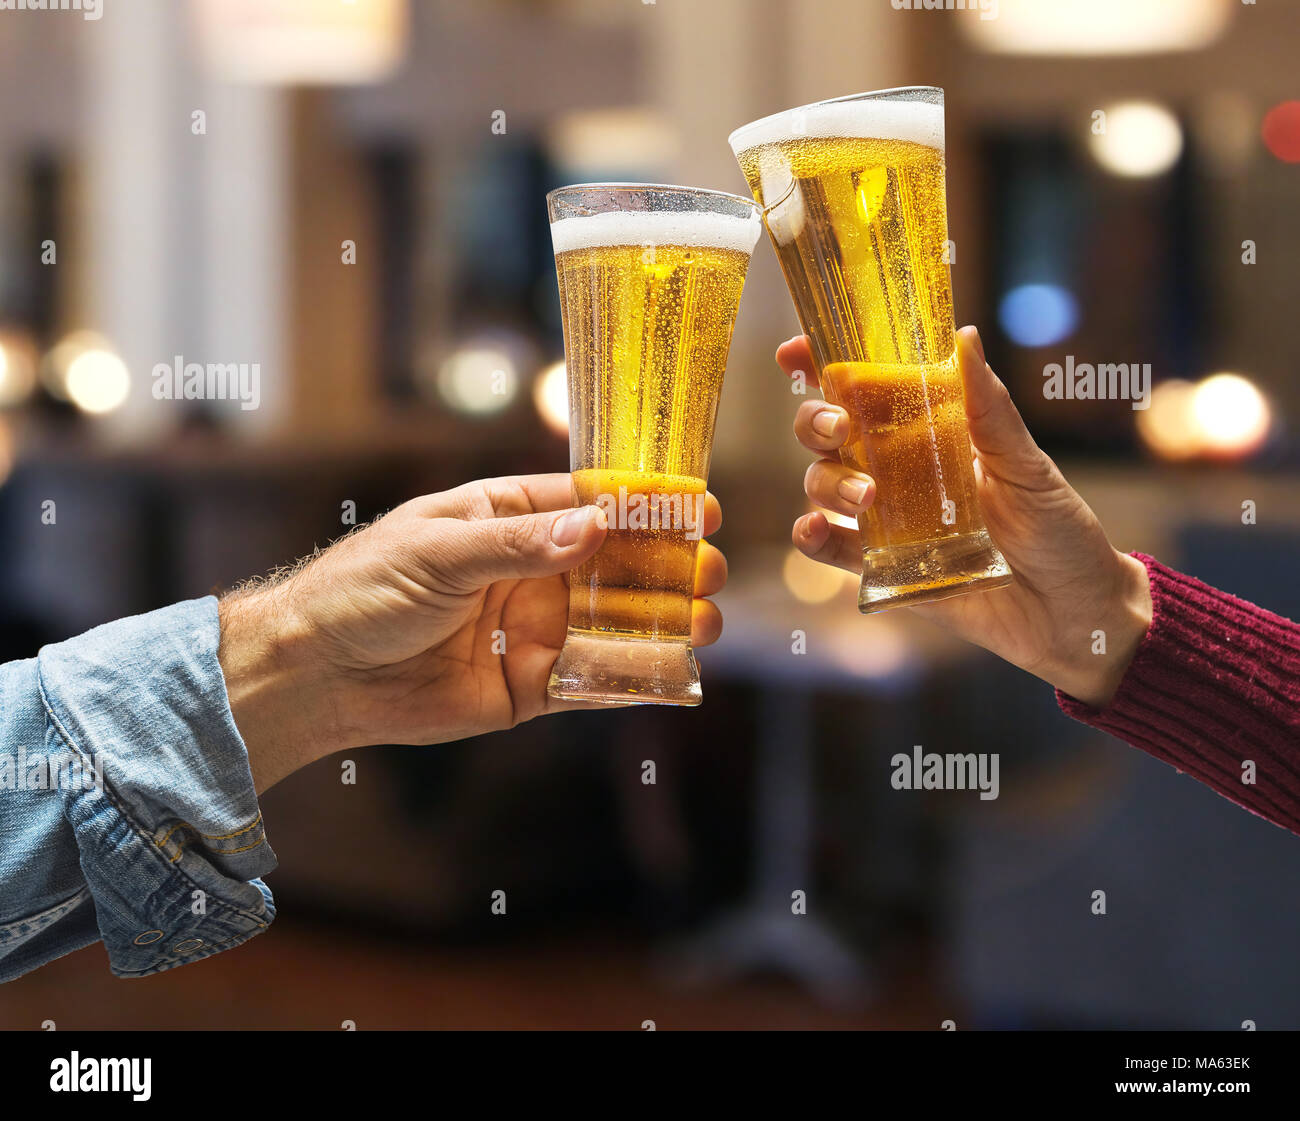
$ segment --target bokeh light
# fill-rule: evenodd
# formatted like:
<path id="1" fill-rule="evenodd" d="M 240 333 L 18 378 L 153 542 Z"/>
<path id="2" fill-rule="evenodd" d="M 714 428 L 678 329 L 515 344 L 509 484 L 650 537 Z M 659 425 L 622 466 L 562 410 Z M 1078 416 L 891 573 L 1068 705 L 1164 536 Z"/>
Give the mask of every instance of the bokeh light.
<path id="1" fill-rule="evenodd" d="M 1272 420 L 1268 402 L 1252 382 L 1235 373 L 1217 373 L 1199 382 L 1193 391 L 1191 405 L 1202 453 L 1214 456 L 1234 458 L 1246 456 L 1258 449 L 1267 437 Z"/>
<path id="2" fill-rule="evenodd" d="M 16 456 L 15 449 L 15 442 L 9 425 L 3 416 L 0 416 L 0 486 L 2 486 L 12 472 Z"/>
<path id="3" fill-rule="evenodd" d="M 1198 458 L 1223 460 L 1245 458 L 1260 449 L 1267 439 L 1273 423 L 1272 410 L 1266 398 L 1249 379 L 1234 373 L 1216 373 L 1195 383 L 1179 379 L 1166 380 L 1154 388 L 1149 408 L 1136 414 L 1139 435 L 1148 448 L 1160 458 L 1175 462 Z"/>
<path id="4" fill-rule="evenodd" d="M 852 586 L 857 587 L 859 578 L 840 569 L 811 560 L 793 546 L 787 554 L 782 569 L 782 577 L 786 588 L 799 602 L 807 604 L 819 604 L 827 602 L 836 597 L 846 587 L 846 577 Z"/>
<path id="5" fill-rule="evenodd" d="M 34 344 L 26 334 L 11 330 L 0 330 L 0 408 L 11 407 L 23 403 L 34 391 L 37 380 L 38 355 Z"/>
<path id="6" fill-rule="evenodd" d="M 506 347 L 486 343 L 476 343 L 463 346 L 452 352 L 440 366 L 436 378 L 437 393 L 447 405 L 459 412 L 475 415 L 485 415 L 500 412 L 510 405 L 518 394 L 519 376 L 515 359 Z"/>
<path id="7" fill-rule="evenodd" d="M 1004 53 L 1063 55 L 1116 55 L 1199 49 L 1209 45 L 1226 30 L 1236 0 L 1086 0 L 999 0 L 989 9 L 996 12 L 996 18 L 961 19 L 954 21 L 963 34 L 985 50 Z"/>
<path id="8" fill-rule="evenodd" d="M 1262 122 L 1261 135 L 1266 146 L 1277 159 L 1290 163 L 1300 162 L 1300 101 L 1293 100 L 1280 103 L 1268 111 Z"/>
<path id="9" fill-rule="evenodd" d="M 864 679 L 885 680 L 915 669 L 914 648 L 896 620 L 876 616 L 855 627 L 837 626 L 823 636 L 822 641 L 828 655 L 840 669 Z"/>
<path id="10" fill-rule="evenodd" d="M 1174 166 L 1182 152 L 1184 144 L 1183 131 L 1177 119 L 1166 107 L 1153 102 L 1132 101 L 1115 104 L 1105 109 L 1105 132 L 1090 134 L 1089 141 L 1092 155 L 1104 169 L 1116 175 L 1126 177 L 1153 177 L 1164 173 Z"/>
<path id="11" fill-rule="evenodd" d="M 1151 451 L 1160 458 L 1176 462 L 1192 458 L 1197 452 L 1196 426 L 1192 410 L 1193 384 L 1181 379 L 1169 379 L 1153 387 L 1149 408 L 1136 412 L 1136 419 L 1139 436 Z"/>
<path id="12" fill-rule="evenodd" d="M 46 355 L 41 367 L 40 377 L 47 391 L 56 399 L 69 402 L 86 413 L 97 415 L 113 411 L 124 403 L 130 392 L 130 373 L 107 339 L 92 331 L 80 330 L 68 334 Z"/>
<path id="13" fill-rule="evenodd" d="M 64 336 L 42 359 L 39 372 L 40 381 L 48 393 L 57 400 L 68 402 L 67 381 L 68 371 L 74 360 L 87 351 L 111 349 L 104 337 L 95 332 L 87 330 L 76 330 Z"/>
<path id="14" fill-rule="evenodd" d="M 538 374 L 533 387 L 533 401 L 540 417 L 549 430 L 559 436 L 567 436 L 569 423 L 566 363 L 562 360 L 549 365 Z"/>
<path id="15" fill-rule="evenodd" d="M 341 84 L 378 82 L 389 76 L 400 63 L 405 52 L 408 32 L 408 8 L 402 0 L 241 0 L 196 0 L 193 8 L 199 45 L 212 72 L 222 80 L 279 84 Z"/>
<path id="16" fill-rule="evenodd" d="M 130 389 L 130 374 L 123 360 L 109 349 L 87 349 L 72 359 L 66 370 L 65 389 L 68 399 L 82 411 L 97 415 L 110 412 L 120 407 L 128 397 Z"/>
<path id="17" fill-rule="evenodd" d="M 1073 333 L 1077 326 L 1079 317 L 1077 301 L 1072 293 L 1059 285 L 1047 284 L 1025 284 L 1012 289 L 1005 294 L 999 305 L 999 322 L 1006 335 L 1018 345 L 1029 347 L 1047 346 L 1060 342 Z"/>

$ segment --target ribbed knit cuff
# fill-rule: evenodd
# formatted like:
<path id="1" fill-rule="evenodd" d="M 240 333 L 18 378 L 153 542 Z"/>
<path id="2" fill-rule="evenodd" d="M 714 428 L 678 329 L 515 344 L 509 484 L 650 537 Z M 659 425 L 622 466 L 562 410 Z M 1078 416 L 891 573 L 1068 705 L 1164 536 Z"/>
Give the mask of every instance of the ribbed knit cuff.
<path id="1" fill-rule="evenodd" d="M 1300 625 L 1170 569 L 1145 554 L 1133 553 L 1148 569 L 1153 609 L 1152 623 L 1109 706 L 1099 710 L 1057 690 L 1057 700 L 1065 714 L 1119 738 L 1188 773 L 1236 803 L 1300 834 Z"/>

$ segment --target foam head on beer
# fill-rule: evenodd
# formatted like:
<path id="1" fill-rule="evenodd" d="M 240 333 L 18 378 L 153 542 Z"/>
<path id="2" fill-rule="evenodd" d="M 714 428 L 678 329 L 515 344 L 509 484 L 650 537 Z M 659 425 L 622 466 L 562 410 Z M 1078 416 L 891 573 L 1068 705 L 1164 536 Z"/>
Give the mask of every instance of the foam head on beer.
<path id="1" fill-rule="evenodd" d="M 762 230 L 757 216 L 743 217 L 708 213 L 659 211 L 614 211 L 579 217 L 562 218 L 551 225 L 552 243 L 557 256 L 571 251 L 604 247 L 632 247 L 645 248 L 677 246 L 727 250 L 750 256 Z"/>
<path id="2" fill-rule="evenodd" d="M 923 101 L 901 96 L 912 91 L 899 91 L 900 100 L 890 99 L 888 90 L 869 98 L 853 95 L 771 115 L 736 129 L 729 135 L 729 142 L 737 158 L 749 150 L 766 145 L 818 138 L 853 137 L 866 139 L 907 141 L 944 151 L 945 144 L 943 104 L 941 100 Z"/>
<path id="3" fill-rule="evenodd" d="M 728 139 L 761 206 L 771 208 L 765 218 L 773 238 L 784 245 L 801 232 L 805 218 L 800 195 L 792 193 L 794 167 L 800 150 L 823 151 L 815 142 L 857 139 L 877 143 L 896 141 L 937 150 L 941 160 L 945 149 L 943 102 L 912 101 L 854 97 L 828 101 L 766 117 L 735 130 Z"/>

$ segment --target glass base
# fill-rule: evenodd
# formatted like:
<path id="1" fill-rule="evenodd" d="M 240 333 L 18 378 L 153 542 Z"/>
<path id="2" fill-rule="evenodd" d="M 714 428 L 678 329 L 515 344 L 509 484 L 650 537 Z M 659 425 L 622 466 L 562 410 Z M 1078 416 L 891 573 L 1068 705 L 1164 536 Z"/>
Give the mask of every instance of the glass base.
<path id="1" fill-rule="evenodd" d="M 862 581 L 858 603 L 859 611 L 865 614 L 901 606 L 909 606 L 1008 585 L 1013 578 L 1008 565 L 986 532 L 982 530 L 974 533 L 913 544 L 864 551 Z"/>
<path id="2" fill-rule="evenodd" d="M 614 704 L 635 703 L 697 705 L 703 700 L 697 662 L 688 643 L 569 631 L 548 681 L 548 695 L 559 699 Z"/>

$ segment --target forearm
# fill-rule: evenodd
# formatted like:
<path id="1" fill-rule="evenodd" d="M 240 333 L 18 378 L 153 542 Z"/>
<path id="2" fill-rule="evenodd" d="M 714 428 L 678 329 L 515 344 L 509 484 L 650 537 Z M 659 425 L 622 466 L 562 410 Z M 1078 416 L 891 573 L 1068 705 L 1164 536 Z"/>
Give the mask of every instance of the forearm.
<path id="1" fill-rule="evenodd" d="M 220 639 L 219 657 L 233 717 L 246 746 L 255 788 L 259 794 L 295 771 L 345 745 L 340 734 L 340 691 L 329 686 L 314 650 L 311 630 L 294 611 L 287 583 L 233 593 L 219 601 Z"/>
<path id="2" fill-rule="evenodd" d="M 1153 619 L 1110 701 L 1097 707 L 1058 690 L 1058 699 L 1064 712 L 1142 749 L 1202 781 L 1231 800 L 1300 834 L 1300 625 L 1162 566 L 1152 558 L 1138 555 L 1148 572 Z"/>

